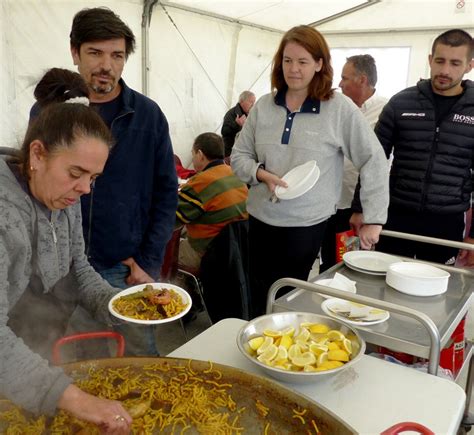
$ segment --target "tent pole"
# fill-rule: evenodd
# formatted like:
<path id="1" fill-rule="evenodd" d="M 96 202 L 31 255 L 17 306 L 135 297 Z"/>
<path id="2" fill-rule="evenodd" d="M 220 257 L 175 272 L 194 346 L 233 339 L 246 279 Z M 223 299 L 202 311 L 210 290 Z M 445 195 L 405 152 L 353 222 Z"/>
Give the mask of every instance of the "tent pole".
<path id="1" fill-rule="evenodd" d="M 144 5 L 143 9 L 141 29 L 142 43 L 141 57 L 142 63 L 142 93 L 148 97 L 149 91 L 149 29 L 153 7 L 157 2 L 159 0 L 144 0 Z"/>
<path id="2" fill-rule="evenodd" d="M 344 16 L 365 8 L 371 6 L 373 6 L 382 0 L 367 0 L 363 3 L 358 5 L 330 16 L 314 22 L 308 24 L 309 26 L 314 27 L 318 26 L 337 19 Z"/>

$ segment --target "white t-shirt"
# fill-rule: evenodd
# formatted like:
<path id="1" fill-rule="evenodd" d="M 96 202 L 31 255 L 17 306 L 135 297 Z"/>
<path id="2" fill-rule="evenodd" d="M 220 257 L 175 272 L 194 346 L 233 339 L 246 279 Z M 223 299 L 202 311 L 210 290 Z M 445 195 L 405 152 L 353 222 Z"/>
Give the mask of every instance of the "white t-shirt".
<path id="1" fill-rule="evenodd" d="M 337 209 L 343 209 L 350 208 L 358 178 L 359 173 L 352 163 L 346 158 L 344 158 L 344 171 L 343 182 L 340 199 L 337 205 Z M 378 120 L 380 114 L 383 108 L 388 101 L 389 100 L 374 93 L 360 108 L 361 112 L 362 112 L 372 128 L 374 128 Z"/>

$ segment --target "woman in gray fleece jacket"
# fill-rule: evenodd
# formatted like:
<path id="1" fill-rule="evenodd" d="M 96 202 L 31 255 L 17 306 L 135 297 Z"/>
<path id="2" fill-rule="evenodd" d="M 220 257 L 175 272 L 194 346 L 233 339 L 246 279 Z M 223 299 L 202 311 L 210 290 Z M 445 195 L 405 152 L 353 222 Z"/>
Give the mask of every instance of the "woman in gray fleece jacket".
<path id="1" fill-rule="evenodd" d="M 386 222 L 388 201 L 388 165 L 381 146 L 372 130 L 356 105 L 347 98 L 332 89 L 333 74 L 328 46 L 322 35 L 311 26 L 299 26 L 289 30 L 284 36 L 274 57 L 271 77 L 272 87 L 276 92 L 263 96 L 251 110 L 232 152 L 231 162 L 234 173 L 250 186 L 247 208 L 249 213 L 250 273 L 254 315 L 261 315 L 265 310 L 266 295 L 271 285 L 281 277 L 290 277 L 306 280 L 319 251 L 327 220 L 335 211 L 341 192 L 344 156 L 351 160 L 360 173 L 361 185 L 361 198 L 365 222 L 359 234 L 362 248 L 369 249 L 377 242 L 381 227 Z M 281 178 L 290 169 L 314 159 L 320 170 L 320 176 L 313 188 L 303 195 L 293 199 L 276 202 L 269 200 L 276 186 L 287 186 Z"/>
<path id="2" fill-rule="evenodd" d="M 98 114 L 87 106 L 87 87 L 79 75 L 67 70 L 51 69 L 35 89 L 35 95 L 44 108 L 28 129 L 19 158 L 1 156 L 0 161 L 0 395 L 28 410 L 38 414 L 52 414 L 59 408 L 66 410 L 81 419 L 96 423 L 106 433 L 122 434 L 129 433 L 131 418 L 119 402 L 102 399 L 80 391 L 60 367 L 54 367 L 40 354 L 47 354 L 44 348 L 64 333 L 69 314 L 78 302 L 104 323 L 108 321 L 107 302 L 117 291 L 99 276 L 88 263 L 84 252 L 79 197 L 90 190 L 90 184 L 103 170 L 112 141 L 110 133 Z"/>

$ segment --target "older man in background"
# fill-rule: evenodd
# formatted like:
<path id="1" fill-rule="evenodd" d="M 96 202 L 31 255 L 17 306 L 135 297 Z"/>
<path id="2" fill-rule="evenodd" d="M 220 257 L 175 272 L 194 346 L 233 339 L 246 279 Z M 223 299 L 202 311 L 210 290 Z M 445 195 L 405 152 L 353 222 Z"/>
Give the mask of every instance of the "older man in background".
<path id="1" fill-rule="evenodd" d="M 380 114 L 388 100 L 376 94 L 377 70 L 374 58 L 368 54 L 349 56 L 343 68 L 339 85 L 344 95 L 348 97 L 358 106 L 373 129 Z M 336 235 L 351 229 L 349 221 L 352 214 L 351 204 L 358 178 L 358 171 L 350 161 L 344 158 L 344 176 L 342 190 L 337 212 L 329 219 L 321 249 L 321 256 L 320 273 L 336 264 Z"/>
<path id="2" fill-rule="evenodd" d="M 224 117 L 221 133 L 224 142 L 225 152 L 225 156 L 227 159 L 230 155 L 237 135 L 242 128 L 247 118 L 249 112 L 255 103 L 256 99 L 255 95 L 249 91 L 244 91 L 240 94 L 238 103 L 227 112 Z"/>

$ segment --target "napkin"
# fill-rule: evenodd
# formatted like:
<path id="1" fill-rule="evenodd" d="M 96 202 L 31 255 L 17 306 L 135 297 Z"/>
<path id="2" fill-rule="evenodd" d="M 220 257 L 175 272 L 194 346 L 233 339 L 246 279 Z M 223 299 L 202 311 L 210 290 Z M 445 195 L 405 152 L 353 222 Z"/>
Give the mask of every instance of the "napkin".
<path id="1" fill-rule="evenodd" d="M 352 293 L 356 293 L 356 282 L 349 279 L 343 275 L 339 273 L 336 272 L 331 282 L 328 283 L 327 286 Z"/>

